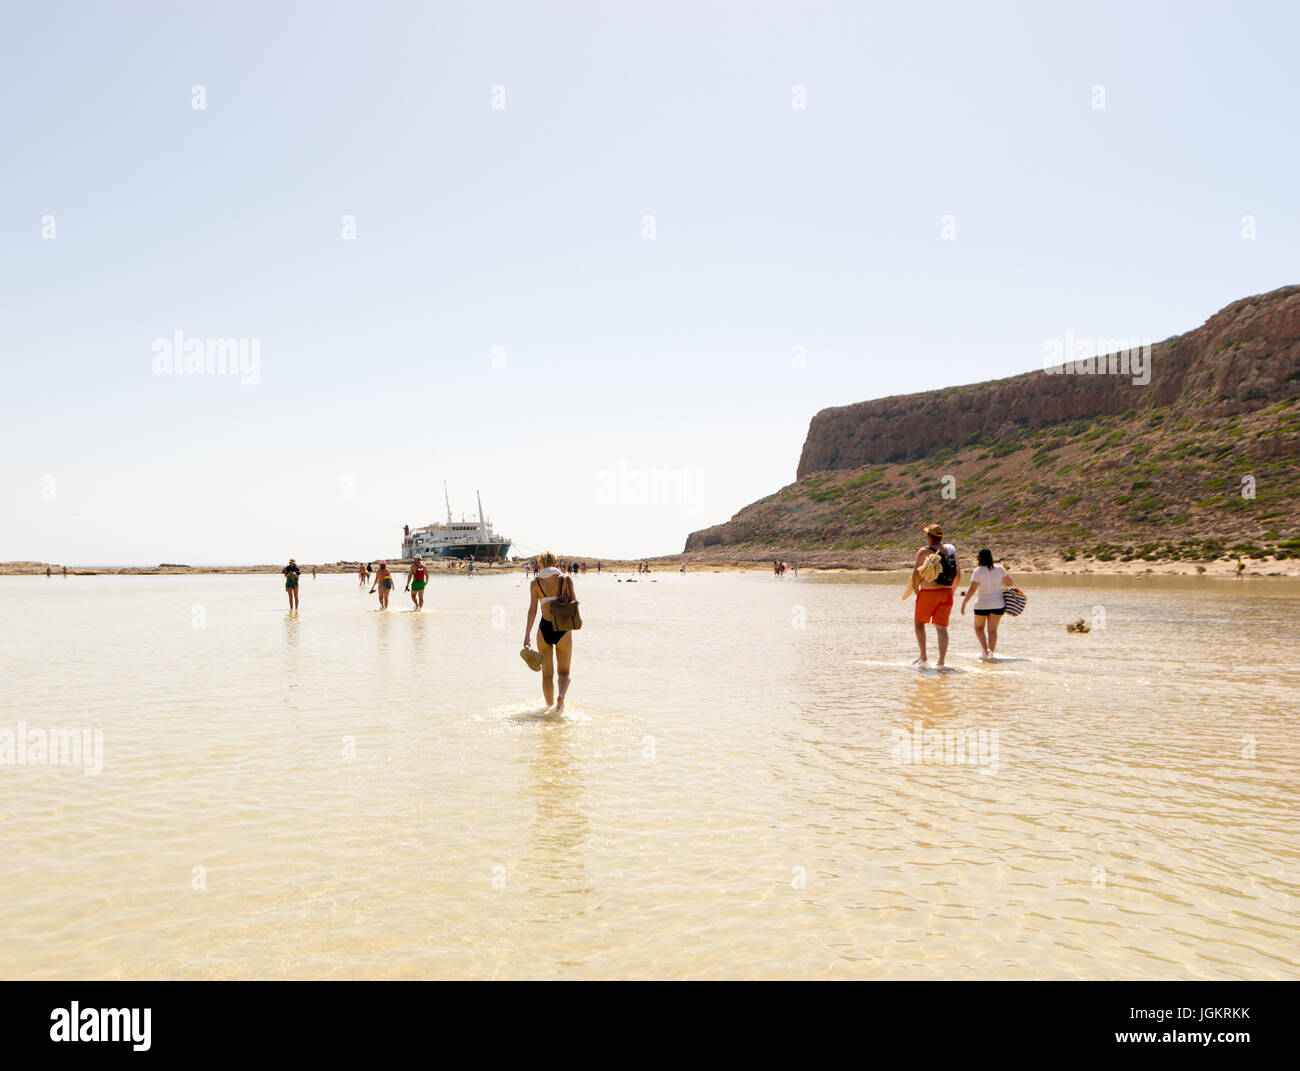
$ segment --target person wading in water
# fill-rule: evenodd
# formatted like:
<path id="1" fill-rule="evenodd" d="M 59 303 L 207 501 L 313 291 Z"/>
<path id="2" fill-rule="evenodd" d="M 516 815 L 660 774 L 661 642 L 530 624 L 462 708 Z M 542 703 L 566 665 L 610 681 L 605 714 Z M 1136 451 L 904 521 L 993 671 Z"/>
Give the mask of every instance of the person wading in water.
<path id="1" fill-rule="evenodd" d="M 281 571 L 285 579 L 285 588 L 288 595 L 290 610 L 295 612 L 298 608 L 300 571 L 294 559 L 290 558 L 288 565 Z"/>
<path id="2" fill-rule="evenodd" d="M 379 601 L 381 609 L 387 611 L 389 598 L 393 585 L 393 580 L 386 562 L 381 561 L 376 569 L 374 583 L 371 589 L 371 593 L 375 593 L 377 587 L 379 591 Z"/>
<path id="3" fill-rule="evenodd" d="M 424 602 L 424 592 L 427 582 L 428 573 L 421 559 L 417 557 L 413 561 L 408 571 L 407 577 L 406 590 L 410 592 L 415 610 L 422 611 Z"/>
<path id="4" fill-rule="evenodd" d="M 913 663 L 921 666 L 928 665 L 925 624 L 933 624 L 936 629 L 938 648 L 937 668 L 944 666 L 948 644 L 948 623 L 954 600 L 954 589 L 961 574 L 955 546 L 944 542 L 942 528 L 936 524 L 929 524 L 924 529 L 928 542 L 917 553 L 907 595 L 915 590 L 917 599 L 914 615 L 914 627 L 920 655 Z"/>
<path id="5" fill-rule="evenodd" d="M 546 550 L 537 559 L 542 567 L 530 585 L 530 602 L 525 631 L 524 647 L 531 647 L 532 626 L 540 610 L 541 617 L 537 634 L 538 644 L 537 649 L 543 658 L 542 675 L 542 690 L 548 707 L 554 704 L 556 712 L 562 712 L 570 682 L 570 669 L 573 646 L 573 632 L 556 630 L 548 606 L 563 592 L 573 596 L 573 581 L 556 568 L 556 555 Z M 554 692 L 554 662 L 558 662 L 558 698 Z"/>
<path id="6" fill-rule="evenodd" d="M 974 630 L 982 652 L 980 658 L 986 661 L 995 655 L 1000 621 L 1005 612 L 1004 589 L 1012 585 L 1012 580 L 1008 571 L 999 564 L 995 564 L 990 549 L 984 548 L 977 553 L 978 566 L 973 573 L 967 593 L 961 606 L 961 614 L 965 614 L 968 603 L 974 598 Z"/>

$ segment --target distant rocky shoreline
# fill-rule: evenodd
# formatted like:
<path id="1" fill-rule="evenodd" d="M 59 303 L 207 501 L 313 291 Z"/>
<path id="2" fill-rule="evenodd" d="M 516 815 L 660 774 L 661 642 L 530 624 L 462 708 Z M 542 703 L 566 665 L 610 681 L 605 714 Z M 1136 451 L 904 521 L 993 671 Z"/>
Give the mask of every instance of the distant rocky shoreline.
<path id="1" fill-rule="evenodd" d="M 996 556 L 1063 572 L 1220 571 L 1242 557 L 1250 569 L 1292 576 L 1300 549 L 1300 286 L 1288 286 L 1227 305 L 1198 328 L 1151 346 L 1144 377 L 1111 374 L 1112 353 L 1085 374 L 1061 375 L 1049 368 L 999 380 L 878 399 L 821 410 L 811 421 L 794 483 L 741 509 L 729 520 L 689 534 L 684 547 L 688 560 L 791 559 L 886 567 L 908 560 L 920 543 L 922 525 L 936 523 L 968 553 L 988 546 Z"/>
<path id="2" fill-rule="evenodd" d="M 1143 575 L 1180 575 L 1235 576 L 1236 558 L 1213 561 L 1123 561 L 1036 559 L 1007 556 L 1001 560 L 1011 572 L 1022 574 L 1126 576 Z M 155 566 L 123 567 L 67 566 L 67 576 L 280 575 L 284 565 L 198 566 L 162 564 Z M 715 559 L 687 555 L 645 559 L 653 573 L 677 573 L 685 564 L 687 573 L 771 573 L 771 559 L 757 561 L 722 557 Z M 858 561 L 835 561 L 818 558 L 801 559 L 786 557 L 787 564 L 797 564 L 803 575 L 905 573 L 911 568 L 906 560 L 875 564 Z M 1300 559 L 1258 561 L 1244 560 L 1245 576 L 1300 577 Z M 51 577 L 62 577 L 63 565 L 40 562 L 0 562 L 0 576 L 44 576 L 48 566 Z M 636 572 L 636 560 L 583 559 L 575 557 L 561 560 L 585 563 L 593 576 L 599 560 L 605 573 Z M 318 575 L 343 574 L 355 576 L 358 563 L 299 564 L 303 575 L 309 577 L 314 567 Z M 521 573 L 522 563 L 491 566 L 475 563 L 486 573 Z M 974 550 L 958 544 L 967 577 L 974 566 Z M 431 576 L 462 574 L 464 569 L 433 568 Z M 407 562 L 387 558 L 395 574 L 403 573 Z"/>
<path id="3" fill-rule="evenodd" d="M 154 566 L 122 566 L 66 565 L 67 575 L 198 575 L 221 574 L 281 574 L 285 562 L 273 564 L 237 565 L 193 565 L 164 563 Z M 404 572 L 411 559 L 389 558 L 360 561 L 338 561 L 331 563 L 297 562 L 301 574 L 309 577 L 313 570 L 318 574 L 346 574 L 355 576 L 359 565 L 368 565 L 372 568 L 381 560 L 386 561 L 394 573 Z M 47 568 L 52 575 L 63 575 L 64 564 L 30 561 L 0 562 L 0 575 L 45 575 Z M 580 562 L 594 572 L 599 561 L 603 569 L 611 571 L 634 571 L 639 560 L 623 560 L 590 558 L 577 555 L 559 555 L 561 562 Z M 433 576 L 466 571 L 466 562 L 458 559 L 425 559 Z M 475 571 L 522 573 L 524 560 L 494 564 L 475 562 Z M 664 565 L 667 559 L 642 559 Z"/>

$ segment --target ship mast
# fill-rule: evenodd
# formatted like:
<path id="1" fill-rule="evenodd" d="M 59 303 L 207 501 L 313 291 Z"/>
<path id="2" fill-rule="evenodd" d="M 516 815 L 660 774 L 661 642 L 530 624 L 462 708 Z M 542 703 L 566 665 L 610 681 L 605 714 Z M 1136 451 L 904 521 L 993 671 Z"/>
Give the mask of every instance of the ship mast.
<path id="1" fill-rule="evenodd" d="M 479 536 L 480 540 L 486 540 L 486 531 L 484 525 L 483 511 L 481 501 L 481 496 L 480 492 L 476 490 L 476 496 L 478 505 L 479 521 Z"/>
<path id="2" fill-rule="evenodd" d="M 444 497 L 446 505 L 447 517 L 447 525 L 450 527 L 452 523 L 452 518 L 446 481 L 444 481 Z"/>

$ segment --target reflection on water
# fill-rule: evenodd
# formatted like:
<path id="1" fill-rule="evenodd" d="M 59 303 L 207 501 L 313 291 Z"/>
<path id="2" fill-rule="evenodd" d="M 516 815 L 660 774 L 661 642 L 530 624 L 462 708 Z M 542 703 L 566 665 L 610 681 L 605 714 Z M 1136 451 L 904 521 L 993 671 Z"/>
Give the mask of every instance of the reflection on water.
<path id="1" fill-rule="evenodd" d="M 546 725 L 537 736 L 535 754 L 529 760 L 529 775 L 524 791 L 525 799 L 531 798 L 535 808 L 525 849 L 518 868 L 530 895 L 554 900 L 553 909 L 562 914 L 583 904 L 583 898 L 591 893 L 583 857 L 584 842 L 589 831 L 587 816 L 584 809 L 581 773 L 574 756 L 572 726 L 561 723 Z"/>
<path id="2" fill-rule="evenodd" d="M 1003 624 L 999 663 L 979 663 L 970 621 L 954 615 L 951 674 L 919 670 L 900 582 L 665 574 L 632 586 L 605 575 L 579 581 L 586 627 L 577 638 L 570 709 L 561 717 L 541 709 L 540 680 L 516 656 L 528 592 L 520 575 L 433 578 L 423 614 L 395 596 L 387 613 L 350 577 L 320 577 L 289 616 L 276 577 L 0 578 L 3 673 L 0 913 L 8 977 L 1295 977 L 1300 974 L 1297 674 L 1277 623 L 1295 618 L 1300 589 L 1293 581 L 1223 582 L 1200 578 L 1029 578 L 1030 611 Z M 21 731 L 103 730 L 103 773 L 86 775 L 75 763 L 15 761 Z M 1064 632 L 1077 617 L 1104 623 L 1085 636 Z"/>

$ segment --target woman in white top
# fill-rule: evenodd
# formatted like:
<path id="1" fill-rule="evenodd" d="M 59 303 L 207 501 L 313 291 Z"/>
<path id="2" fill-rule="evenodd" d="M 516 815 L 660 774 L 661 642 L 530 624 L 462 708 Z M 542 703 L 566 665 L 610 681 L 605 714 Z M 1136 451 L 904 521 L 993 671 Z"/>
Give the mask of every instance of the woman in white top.
<path id="1" fill-rule="evenodd" d="M 568 587 L 572 596 L 572 579 L 566 579 L 560 569 L 556 568 L 556 555 L 547 551 L 538 556 L 538 564 L 542 567 L 529 586 L 531 596 L 525 632 L 524 647 L 530 647 L 533 622 L 540 610 L 541 618 L 538 630 L 538 651 L 543 656 L 542 689 L 547 706 L 554 704 L 557 712 L 563 712 L 566 693 L 569 687 L 573 639 L 572 630 L 556 630 L 548 606 L 560 593 L 562 587 Z M 554 661 L 558 661 L 558 699 L 554 694 Z"/>
<path id="2" fill-rule="evenodd" d="M 982 650 L 980 658 L 986 660 L 995 655 L 999 623 L 1004 613 L 1003 589 L 1012 586 L 1011 576 L 1003 566 L 994 564 L 989 548 L 983 548 L 977 554 L 978 566 L 974 572 L 961 608 L 961 613 L 965 615 L 967 603 L 975 596 L 975 633 Z M 985 630 L 986 621 L 988 633 L 986 641 Z"/>

